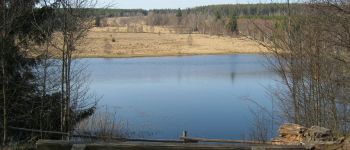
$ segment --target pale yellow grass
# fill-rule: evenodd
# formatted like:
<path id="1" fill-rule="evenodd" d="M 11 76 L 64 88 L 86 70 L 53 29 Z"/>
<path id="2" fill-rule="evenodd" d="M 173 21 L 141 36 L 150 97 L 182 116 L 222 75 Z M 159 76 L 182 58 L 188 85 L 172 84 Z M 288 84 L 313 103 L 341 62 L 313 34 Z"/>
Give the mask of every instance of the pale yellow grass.
<path id="1" fill-rule="evenodd" d="M 146 33 L 119 33 L 113 30 L 114 28 L 108 27 L 110 28 L 95 28 L 90 31 L 83 45 L 79 47 L 80 51 L 79 56 L 82 57 L 130 57 L 153 56 L 164 56 L 187 55 L 222 54 L 247 53 L 265 53 L 267 50 L 254 41 L 243 37 L 235 37 L 237 38 L 213 36 L 198 34 L 191 34 L 192 42 L 190 42 L 188 34 L 173 34 L 168 32 Z"/>
<path id="2" fill-rule="evenodd" d="M 150 26 L 141 24 L 138 24 L 134 25 L 126 25 L 122 26 L 104 27 L 95 27 L 89 30 L 92 32 L 100 32 L 125 33 L 141 33 L 139 32 L 146 33 L 175 33 L 175 27 L 164 26 Z"/>

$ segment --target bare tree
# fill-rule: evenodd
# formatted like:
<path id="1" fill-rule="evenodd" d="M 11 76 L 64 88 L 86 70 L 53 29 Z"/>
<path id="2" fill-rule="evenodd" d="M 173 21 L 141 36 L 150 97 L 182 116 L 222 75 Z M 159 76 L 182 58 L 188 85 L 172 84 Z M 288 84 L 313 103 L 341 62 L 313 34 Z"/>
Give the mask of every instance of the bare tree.
<path id="1" fill-rule="evenodd" d="M 93 25 L 93 18 L 89 16 L 87 12 L 89 10 L 86 8 L 90 8 L 95 7 L 96 1 L 92 0 L 60 0 L 59 2 L 61 9 L 58 11 L 59 15 L 60 28 L 59 43 L 60 46 L 56 45 L 55 47 L 61 51 L 61 63 L 62 61 L 61 70 L 61 131 L 68 132 L 72 130 L 72 125 L 75 120 L 73 120 L 71 111 L 75 109 L 71 107 L 80 108 L 77 106 L 82 98 L 81 96 L 72 97 L 74 89 L 74 82 L 73 84 L 75 78 L 72 66 L 74 57 L 77 53 L 76 47 L 80 44 L 86 35 L 88 31 Z"/>
<path id="2" fill-rule="evenodd" d="M 187 44 L 190 46 L 194 45 L 193 44 L 192 32 L 191 34 L 191 31 L 188 35 L 187 40 Z"/>
<path id="3" fill-rule="evenodd" d="M 4 40 L 2 40 L 6 37 L 2 37 L 5 35 L 3 34 L 1 34 L 2 38 L 1 46 L 1 73 L 3 78 L 2 81 L 2 94 L 3 104 L 2 108 L 3 114 L 3 120 L 2 118 L 3 124 L 3 143 L 1 144 L 5 145 L 6 144 L 7 134 L 7 105 L 6 88 L 7 82 L 6 84 L 7 78 L 6 80 L 5 65 L 6 65 L 4 61 L 5 54 L 4 53 L 5 47 Z M 5 5 L 7 1 L 3 0 L 1 4 L 2 16 L 1 15 L 3 22 L 1 27 L 6 31 L 7 31 L 7 25 L 5 20 L 7 20 L 6 13 L 8 12 L 6 11 L 7 9 Z"/>
<path id="4" fill-rule="evenodd" d="M 346 93 L 350 93 L 347 86 L 349 82 L 349 70 L 347 61 L 349 58 L 349 15 L 346 14 L 348 8 L 342 3 L 317 2 L 313 4 L 297 5 L 288 5 L 288 19 L 277 22 L 273 30 L 271 35 L 264 35 L 272 39 L 267 43 L 261 43 L 268 48 L 273 56 L 271 61 L 274 69 L 281 77 L 284 89 L 273 92 L 280 103 L 281 111 L 287 120 L 309 127 L 315 125 L 327 127 L 332 129 L 339 134 L 348 132 L 349 120 L 346 116 L 349 116 L 349 98 Z"/>

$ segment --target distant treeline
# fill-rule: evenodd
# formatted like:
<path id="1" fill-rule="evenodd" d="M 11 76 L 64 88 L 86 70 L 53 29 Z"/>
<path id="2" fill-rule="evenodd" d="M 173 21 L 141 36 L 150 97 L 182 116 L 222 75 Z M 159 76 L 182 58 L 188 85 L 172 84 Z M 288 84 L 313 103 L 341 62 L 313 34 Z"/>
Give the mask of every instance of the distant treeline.
<path id="1" fill-rule="evenodd" d="M 203 6 L 185 9 L 155 9 L 151 10 L 135 9 L 91 9 L 92 15 L 96 17 L 96 26 L 114 26 L 107 22 L 105 18 L 122 17 L 127 17 L 140 16 L 146 18 L 137 18 L 144 20 L 148 26 L 170 26 L 175 27 L 176 33 L 185 33 L 198 32 L 203 34 L 226 35 L 231 35 L 234 33 L 244 33 L 249 35 L 256 36 L 258 31 L 253 27 L 251 22 L 243 21 L 238 21 L 238 19 L 247 19 L 247 18 L 255 20 L 259 19 L 268 20 L 282 20 L 286 18 L 288 5 L 283 3 L 272 3 L 268 4 L 231 4 L 215 5 Z M 305 4 L 292 4 L 289 6 L 295 10 L 300 10 L 297 8 L 302 8 Z M 267 24 L 259 21 L 254 24 Z M 130 28 L 130 23 L 128 25 Z"/>
<path id="2" fill-rule="evenodd" d="M 95 16 L 104 17 L 122 17 L 139 16 L 146 16 L 148 15 L 148 11 L 147 10 L 139 9 L 113 9 L 95 8 L 91 8 L 91 15 Z"/>
<path id="3" fill-rule="evenodd" d="M 198 32 L 203 34 L 218 35 L 230 35 L 244 32 L 250 35 L 253 31 L 252 27 L 246 27 L 252 23 L 245 21 L 241 21 L 240 26 L 238 19 L 244 19 L 248 18 L 252 19 L 277 20 L 284 19 L 287 13 L 288 4 L 274 3 L 269 4 L 231 4 L 215 5 L 203 6 L 185 9 L 155 9 L 151 10 L 135 9 L 91 9 L 92 15 L 96 17 L 96 26 L 121 26 L 121 24 L 115 25 L 116 21 L 108 22 L 106 18 L 121 17 L 131 17 L 135 16 L 142 17 L 136 20 L 143 20 L 148 26 L 168 26 L 173 27 L 176 33 L 187 33 Z M 128 23 L 122 23 L 123 25 L 128 24 L 128 27 L 135 25 L 135 20 L 129 19 Z M 295 8 L 303 5 L 301 4 L 291 4 L 290 6 Z M 258 24 L 262 24 L 261 20 Z M 256 33 L 253 34 L 255 37 Z"/>
<path id="4" fill-rule="evenodd" d="M 192 13 L 201 14 L 219 14 L 223 16 L 229 16 L 233 15 L 242 16 L 279 16 L 285 14 L 287 9 L 287 4 L 275 3 L 269 4 L 233 4 L 215 5 L 203 6 L 185 9 L 182 9 L 183 13 L 188 14 Z M 141 16 L 147 16 L 150 12 L 160 14 L 168 14 L 177 13 L 178 9 L 155 9 L 151 10 L 135 9 L 104 9 L 94 9 L 93 15 L 107 17 L 118 17 Z M 299 4 L 294 4 L 292 5 L 296 6 Z"/>
<path id="5" fill-rule="evenodd" d="M 223 16 L 230 16 L 234 15 L 241 16 L 273 16 L 285 14 L 286 12 L 287 5 L 285 4 L 281 4 L 273 3 L 271 4 L 230 4 L 216 5 L 202 6 L 193 8 L 189 8 L 184 10 L 183 11 L 188 14 L 190 13 L 203 14 L 217 14 L 217 13 Z M 179 10 L 175 9 L 157 9 L 153 10 L 150 10 L 151 12 L 164 14 L 165 13 L 175 13 Z"/>

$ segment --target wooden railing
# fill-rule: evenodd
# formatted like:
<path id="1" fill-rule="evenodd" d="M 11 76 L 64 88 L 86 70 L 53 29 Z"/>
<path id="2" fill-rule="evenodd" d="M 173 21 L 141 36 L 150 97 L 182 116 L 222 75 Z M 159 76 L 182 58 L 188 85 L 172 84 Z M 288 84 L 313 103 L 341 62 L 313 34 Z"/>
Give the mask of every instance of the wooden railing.
<path id="1" fill-rule="evenodd" d="M 114 141 L 111 143 L 90 143 L 80 142 L 76 143 L 73 141 L 66 140 L 62 141 L 46 140 L 41 140 L 37 141 L 36 146 L 36 150 L 45 150 L 58 149 L 62 150 L 81 149 L 87 149 L 100 150 L 104 149 L 133 150 L 137 149 L 152 150 L 171 150 L 175 149 L 182 150 L 192 150 L 196 149 L 207 150 L 268 150 L 305 150 L 304 146 L 279 146 L 273 145 L 269 142 L 250 141 L 240 140 L 211 139 L 201 138 L 194 138 L 188 137 L 186 130 L 181 135 L 179 140 L 155 139 L 130 138 L 108 137 L 88 135 L 83 135 L 71 134 L 63 132 L 51 131 L 45 131 L 34 129 L 30 129 L 15 127 L 8 127 L 8 129 L 13 130 L 27 132 L 42 133 L 49 134 L 60 135 L 68 137 L 89 138 L 90 139 L 107 140 Z M 213 142 L 213 144 L 202 144 L 207 142 Z M 228 143 L 226 144 L 216 144 L 218 143 Z M 234 143 L 241 143 L 237 144 Z"/>
<path id="2" fill-rule="evenodd" d="M 121 141 L 128 142 L 126 141 L 143 142 L 154 142 L 175 143 L 195 143 L 204 142 L 225 143 L 233 143 L 254 144 L 271 144 L 271 142 L 252 141 L 242 140 L 237 140 L 217 139 L 200 138 L 196 138 L 188 137 L 187 131 L 183 131 L 182 135 L 180 136 L 179 140 L 163 139 L 155 139 L 135 138 L 124 138 L 120 137 L 100 136 L 91 135 L 77 134 L 72 134 L 64 132 L 52 131 L 46 131 L 35 129 L 29 129 L 25 128 L 13 127 L 9 126 L 8 129 L 12 130 L 28 132 L 39 133 L 49 134 L 66 136 L 67 137 L 83 138 L 94 139 L 98 140 L 99 139 L 104 140 L 108 139 L 109 140 Z"/>

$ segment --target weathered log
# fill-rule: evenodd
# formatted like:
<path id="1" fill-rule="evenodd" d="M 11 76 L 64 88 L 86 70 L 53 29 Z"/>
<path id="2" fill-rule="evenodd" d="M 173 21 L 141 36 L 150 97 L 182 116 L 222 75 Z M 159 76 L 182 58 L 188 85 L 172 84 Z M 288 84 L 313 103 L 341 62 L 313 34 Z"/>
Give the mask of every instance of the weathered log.
<path id="1" fill-rule="evenodd" d="M 307 129 L 305 133 L 304 132 L 304 137 L 305 137 L 304 141 L 310 143 L 308 142 L 313 142 L 330 141 L 334 141 L 333 136 L 331 130 L 323 127 L 315 126 L 310 127 L 312 128 Z"/>
<path id="2" fill-rule="evenodd" d="M 282 136 L 282 137 L 286 135 L 302 135 L 307 129 L 306 127 L 296 124 L 284 124 L 280 126 L 279 131 L 280 136 Z"/>
<path id="3" fill-rule="evenodd" d="M 313 126 L 310 128 L 306 128 L 300 125 L 294 124 L 283 124 L 279 129 L 279 136 L 277 137 L 272 140 L 272 144 L 279 145 L 303 145 L 307 147 L 308 148 L 314 148 L 318 146 L 332 145 L 336 145 L 341 143 L 341 139 L 336 139 L 333 135 L 330 129 L 329 129 L 322 127 L 317 126 Z"/>
<path id="4" fill-rule="evenodd" d="M 307 129 L 306 127 L 296 124 L 285 124 L 281 125 L 278 131 L 280 135 L 272 140 L 272 144 L 279 145 L 300 145 L 302 142 L 304 137 L 304 133 Z"/>

